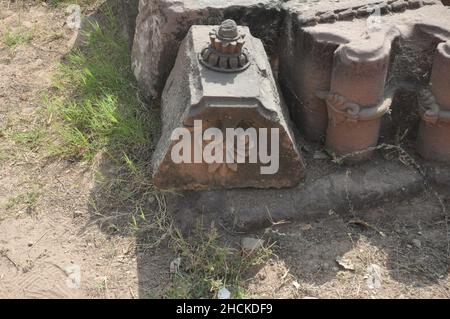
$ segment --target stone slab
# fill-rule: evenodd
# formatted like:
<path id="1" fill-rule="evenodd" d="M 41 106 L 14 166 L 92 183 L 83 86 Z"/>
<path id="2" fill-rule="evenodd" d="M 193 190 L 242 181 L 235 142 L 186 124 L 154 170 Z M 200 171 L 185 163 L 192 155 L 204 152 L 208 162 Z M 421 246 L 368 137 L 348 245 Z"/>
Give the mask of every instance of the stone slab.
<path id="1" fill-rule="evenodd" d="M 359 209 L 370 207 L 376 207 L 385 202 L 401 200 L 415 196 L 424 190 L 424 179 L 416 170 L 405 166 L 398 162 L 377 159 L 376 161 L 350 168 L 324 165 L 322 160 L 315 163 L 310 163 L 309 168 L 320 172 L 314 176 L 309 176 L 304 183 L 294 188 L 279 190 L 257 190 L 251 189 L 216 191 L 192 191 L 179 193 L 167 196 L 167 204 L 168 210 L 186 231 L 199 220 L 203 221 L 204 225 L 214 222 L 234 231 L 247 231 L 264 228 L 278 222 L 306 221 L 323 217 L 333 213 L 348 215 L 352 208 L 356 214 Z"/>

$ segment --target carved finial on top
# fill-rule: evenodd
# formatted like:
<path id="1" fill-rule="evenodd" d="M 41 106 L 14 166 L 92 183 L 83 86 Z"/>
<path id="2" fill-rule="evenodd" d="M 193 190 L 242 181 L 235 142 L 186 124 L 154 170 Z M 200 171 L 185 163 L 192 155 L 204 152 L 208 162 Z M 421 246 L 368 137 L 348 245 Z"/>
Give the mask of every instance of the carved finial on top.
<path id="1" fill-rule="evenodd" d="M 249 54 L 244 49 L 245 39 L 245 35 L 240 34 L 235 20 L 227 19 L 220 24 L 219 29 L 209 33 L 210 41 L 209 46 L 203 49 L 200 56 L 200 61 L 207 67 L 220 72 L 237 72 L 246 69 L 249 65 Z"/>
<path id="2" fill-rule="evenodd" d="M 224 20 L 221 24 L 217 33 L 218 37 L 219 37 L 224 40 L 227 40 L 231 41 L 236 40 L 239 36 L 237 25 L 235 21 L 230 19 Z"/>

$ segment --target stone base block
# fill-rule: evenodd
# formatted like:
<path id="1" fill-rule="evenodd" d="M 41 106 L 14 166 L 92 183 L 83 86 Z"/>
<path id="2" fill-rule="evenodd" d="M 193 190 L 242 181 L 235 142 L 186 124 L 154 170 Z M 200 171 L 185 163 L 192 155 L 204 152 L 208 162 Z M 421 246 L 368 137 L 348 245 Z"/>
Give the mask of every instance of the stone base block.
<path id="1" fill-rule="evenodd" d="M 204 49 L 210 44 L 210 32 L 219 27 L 203 26 L 192 26 L 180 48 L 176 63 L 168 79 L 162 97 L 162 119 L 163 127 L 162 136 L 154 154 L 154 181 L 157 186 L 164 189 L 241 188 L 249 187 L 264 188 L 276 188 L 296 186 L 303 176 L 305 169 L 290 128 L 288 112 L 282 99 L 279 94 L 262 42 L 251 35 L 248 27 L 239 27 L 239 32 L 246 37 L 244 47 L 249 64 L 246 69 L 236 72 L 221 72 L 207 66 L 202 60 Z M 203 138 L 211 128 L 217 132 L 213 142 L 223 142 L 222 157 L 242 155 L 243 163 L 214 162 L 209 164 L 201 154 L 212 142 Z M 178 147 L 182 135 L 173 133 L 180 129 L 184 130 L 189 139 L 190 153 L 181 163 L 177 163 L 173 155 L 181 154 L 185 156 L 186 147 L 180 152 Z M 241 131 L 236 137 L 236 145 L 229 147 L 228 129 Z M 279 154 L 268 163 L 261 157 L 263 146 L 267 146 L 267 154 Z M 258 134 L 256 140 L 247 135 L 252 130 Z M 244 148 L 238 149 L 238 140 L 246 144 Z M 257 161 L 251 162 L 252 154 L 257 154 Z M 267 136 L 267 144 L 263 142 L 262 135 Z M 196 158 L 195 149 L 201 150 Z M 270 173 L 269 167 L 277 169 Z"/>

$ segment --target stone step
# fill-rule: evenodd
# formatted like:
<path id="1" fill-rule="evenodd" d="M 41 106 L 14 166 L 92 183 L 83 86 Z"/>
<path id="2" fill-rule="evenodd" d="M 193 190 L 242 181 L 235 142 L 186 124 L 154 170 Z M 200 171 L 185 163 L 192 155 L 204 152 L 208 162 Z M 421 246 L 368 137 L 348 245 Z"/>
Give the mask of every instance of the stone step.
<path id="1" fill-rule="evenodd" d="M 345 216 L 358 215 L 361 209 L 379 206 L 387 202 L 396 202 L 414 197 L 423 192 L 425 188 L 425 178 L 413 168 L 408 167 L 397 161 L 381 159 L 377 157 L 374 161 L 349 168 L 345 167 L 331 167 L 322 161 L 309 162 L 308 169 L 309 173 L 303 183 L 296 187 L 282 190 L 266 189 L 251 189 L 180 192 L 167 197 L 167 209 L 184 230 L 194 229 L 196 223 L 200 221 L 207 227 L 213 222 L 216 226 L 221 225 L 232 231 L 251 231 L 271 226 L 278 223 L 282 223 L 300 221 L 304 222 L 334 214 Z M 439 181 L 448 183 L 450 170 L 442 167 L 439 173 L 430 171 L 430 177 L 435 178 L 446 172 L 447 176 L 446 181 Z"/>

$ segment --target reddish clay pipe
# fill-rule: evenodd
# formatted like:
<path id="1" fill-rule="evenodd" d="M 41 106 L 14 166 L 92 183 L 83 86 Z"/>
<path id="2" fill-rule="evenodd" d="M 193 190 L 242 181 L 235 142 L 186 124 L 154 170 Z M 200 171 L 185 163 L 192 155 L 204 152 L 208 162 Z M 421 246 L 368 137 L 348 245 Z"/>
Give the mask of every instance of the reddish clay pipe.
<path id="1" fill-rule="evenodd" d="M 389 109 L 391 102 L 391 97 L 385 97 L 384 90 L 390 54 L 390 42 L 381 34 L 376 34 L 367 39 L 341 46 L 336 52 L 331 84 L 331 91 L 326 98 L 329 118 L 327 133 L 326 147 L 337 156 L 347 156 L 346 160 L 352 162 L 360 161 L 369 158 L 372 152 L 368 149 L 377 145 L 379 136 L 381 118 Z M 348 154 L 356 154 L 351 156 Z"/>
<path id="2" fill-rule="evenodd" d="M 425 159 L 446 162 L 450 162 L 450 41 L 438 44 L 434 59 L 432 72 L 430 89 L 425 89 L 420 92 L 418 97 L 422 120 L 419 128 L 417 150 Z"/>

